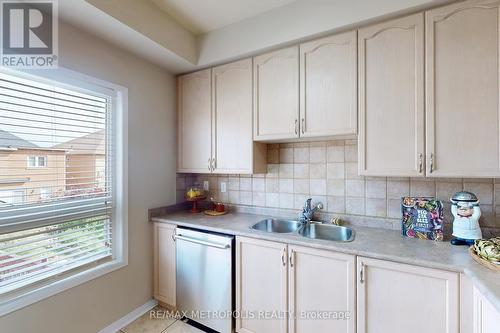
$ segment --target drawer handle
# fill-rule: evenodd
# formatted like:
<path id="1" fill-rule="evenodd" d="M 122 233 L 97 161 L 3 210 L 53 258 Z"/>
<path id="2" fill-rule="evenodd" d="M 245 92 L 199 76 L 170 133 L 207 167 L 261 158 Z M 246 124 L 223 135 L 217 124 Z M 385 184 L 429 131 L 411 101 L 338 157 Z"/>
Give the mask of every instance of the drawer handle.
<path id="1" fill-rule="evenodd" d="M 184 236 L 180 235 L 175 235 L 174 238 L 180 240 L 184 240 L 184 241 L 207 246 L 222 249 L 226 249 L 230 248 L 230 245 L 226 244 L 222 244 L 216 243 L 211 242 L 197 239 Z"/>

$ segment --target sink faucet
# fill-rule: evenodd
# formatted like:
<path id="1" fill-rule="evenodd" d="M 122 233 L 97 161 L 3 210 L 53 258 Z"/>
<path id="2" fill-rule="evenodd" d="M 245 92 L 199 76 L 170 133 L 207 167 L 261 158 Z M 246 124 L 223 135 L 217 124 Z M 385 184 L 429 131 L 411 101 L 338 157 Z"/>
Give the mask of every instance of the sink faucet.
<path id="1" fill-rule="evenodd" d="M 312 198 L 308 198 L 305 203 L 302 211 L 299 218 L 300 222 L 305 223 L 306 223 L 310 222 L 315 212 L 321 209 L 323 209 L 323 204 L 319 203 L 314 207 L 313 208 L 311 204 Z"/>

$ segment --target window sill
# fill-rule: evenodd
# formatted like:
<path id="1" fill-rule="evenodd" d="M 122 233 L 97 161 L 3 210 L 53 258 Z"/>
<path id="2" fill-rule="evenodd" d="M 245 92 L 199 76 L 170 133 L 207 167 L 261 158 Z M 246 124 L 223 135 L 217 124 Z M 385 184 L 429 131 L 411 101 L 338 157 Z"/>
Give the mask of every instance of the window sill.
<path id="1" fill-rule="evenodd" d="M 20 292 L 10 298 L 6 298 L 0 302 L 0 317 L 45 299 L 59 293 L 87 282 L 127 266 L 126 260 L 120 260 L 116 259 L 111 261 L 110 261 L 89 269 L 85 269 L 81 271 L 51 282 L 38 288 L 23 292 L 23 288 L 20 289 Z"/>

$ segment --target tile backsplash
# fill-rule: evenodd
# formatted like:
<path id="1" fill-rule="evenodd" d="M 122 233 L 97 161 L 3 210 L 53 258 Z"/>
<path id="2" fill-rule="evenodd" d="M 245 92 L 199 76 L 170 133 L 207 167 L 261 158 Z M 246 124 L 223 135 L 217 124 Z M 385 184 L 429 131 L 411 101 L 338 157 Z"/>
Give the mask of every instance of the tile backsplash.
<path id="1" fill-rule="evenodd" d="M 341 214 L 388 218 L 400 218 L 400 198 L 407 195 L 418 196 L 435 196 L 445 202 L 445 216 L 447 223 L 452 221 L 449 211 L 449 198 L 458 190 L 469 190 L 479 197 L 482 213 L 481 224 L 486 227 L 500 227 L 500 179 L 418 178 L 378 177 L 366 177 L 357 175 L 357 140 L 336 140 L 318 142 L 269 144 L 267 153 L 268 163 L 266 174 L 240 175 L 177 174 L 177 200 L 182 202 L 186 187 L 196 182 L 209 181 L 210 193 L 216 200 L 232 204 L 300 210 L 308 196 L 313 198 L 313 202 L 323 202 L 325 212 Z M 220 192 L 222 182 L 226 183 L 226 193 Z"/>

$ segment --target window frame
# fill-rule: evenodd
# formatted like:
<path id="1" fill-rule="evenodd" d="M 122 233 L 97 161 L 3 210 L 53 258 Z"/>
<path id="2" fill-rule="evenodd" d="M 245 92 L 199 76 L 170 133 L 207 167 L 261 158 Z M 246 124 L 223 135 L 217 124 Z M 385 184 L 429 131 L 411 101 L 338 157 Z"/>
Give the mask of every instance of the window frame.
<path id="1" fill-rule="evenodd" d="M 27 158 L 27 167 L 28 169 L 37 168 L 46 168 L 48 165 L 48 156 L 46 155 L 28 155 Z M 31 158 L 34 158 L 34 165 L 30 165 L 30 162 Z M 42 166 L 40 163 L 40 159 L 43 158 L 44 162 L 44 163 Z"/>
<path id="2" fill-rule="evenodd" d="M 113 97 L 112 121 L 113 131 L 109 130 L 112 135 L 113 152 L 112 189 L 114 203 L 113 218 L 113 240 L 112 259 L 104 263 L 85 267 L 64 273 L 28 287 L 22 287 L 10 296 L 0 301 L 0 316 L 4 315 L 24 307 L 122 268 L 128 265 L 128 91 L 126 87 L 73 71 L 62 66 L 57 69 L 43 70 L 37 70 L 35 75 L 30 74 L 29 70 L 16 71 L 8 68 L 0 68 L 0 73 L 4 73 L 72 89 L 76 87 L 88 91 L 100 92 Z M 47 166 L 48 157 L 45 161 Z"/>

